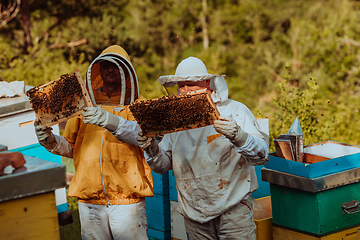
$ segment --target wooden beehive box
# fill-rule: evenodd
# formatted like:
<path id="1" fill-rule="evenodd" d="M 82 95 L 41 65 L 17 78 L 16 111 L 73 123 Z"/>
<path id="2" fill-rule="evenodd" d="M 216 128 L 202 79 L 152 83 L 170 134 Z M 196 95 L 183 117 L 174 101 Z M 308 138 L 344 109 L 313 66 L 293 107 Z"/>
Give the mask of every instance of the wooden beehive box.
<path id="1" fill-rule="evenodd" d="M 133 115 L 139 124 L 143 132 L 147 136 L 153 136 L 190 129 L 202 127 L 213 124 L 214 120 L 218 119 L 219 115 L 220 115 L 210 95 L 205 91 L 198 92 L 183 93 L 140 102 L 135 102 L 130 105 L 130 109 Z"/>
<path id="2" fill-rule="evenodd" d="M 77 71 L 67 74 L 62 75 L 61 77 L 50 82 L 33 88 L 26 92 L 36 116 L 42 125 L 51 126 L 73 117 L 79 115 L 84 107 L 94 106 L 86 89 L 80 73 L 77 69 Z"/>

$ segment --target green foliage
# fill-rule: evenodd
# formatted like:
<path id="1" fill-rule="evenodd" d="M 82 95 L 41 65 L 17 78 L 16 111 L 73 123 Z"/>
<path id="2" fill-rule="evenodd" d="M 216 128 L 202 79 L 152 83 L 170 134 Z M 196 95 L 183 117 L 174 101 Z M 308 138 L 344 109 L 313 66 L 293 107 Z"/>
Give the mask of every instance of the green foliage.
<path id="1" fill-rule="evenodd" d="M 308 144 L 333 139 L 335 134 L 335 127 L 341 123 L 341 117 L 326 117 L 320 113 L 323 108 L 323 104 L 321 101 L 317 101 L 317 92 L 318 86 L 315 79 L 311 78 L 307 83 L 308 88 L 304 90 L 300 90 L 299 88 L 291 85 L 287 79 L 278 84 L 280 92 L 277 97 L 273 101 L 277 110 L 272 113 L 272 120 L 274 121 L 271 125 L 270 141 L 273 151 L 273 139 L 278 137 L 278 136 L 287 132 L 296 117 L 298 117 L 304 136 L 304 144 Z"/>
<path id="2" fill-rule="evenodd" d="M 0 29 L 0 81 L 24 80 L 27 85 L 38 85 L 52 80 L 65 73 L 79 69 L 84 77 L 90 62 L 106 47 L 113 44 L 119 44 L 127 50 L 139 78 L 141 94 L 147 98 L 153 98 L 165 95 L 166 91 L 157 81 L 160 75 L 174 74 L 177 64 L 186 57 L 193 56 L 201 58 L 205 63 L 210 73 L 226 75 L 231 99 L 243 102 L 251 109 L 257 109 L 257 117 L 264 116 L 270 118 L 270 136 L 275 137 L 286 132 L 297 115 L 303 127 L 305 143 L 330 139 L 355 144 L 360 144 L 359 108 L 357 103 L 359 98 L 360 74 L 360 2 L 348 0 L 311 1 L 259 0 L 229 0 L 223 1 L 209 0 L 189 1 L 167 0 L 163 1 L 145 0 L 81 0 L 41 1 L 29 0 L 31 44 L 26 50 L 22 10 L 16 18 Z M 86 43 L 72 46 L 75 42 L 86 38 Z M 209 46 L 205 42 L 205 38 L 209 38 Z"/>

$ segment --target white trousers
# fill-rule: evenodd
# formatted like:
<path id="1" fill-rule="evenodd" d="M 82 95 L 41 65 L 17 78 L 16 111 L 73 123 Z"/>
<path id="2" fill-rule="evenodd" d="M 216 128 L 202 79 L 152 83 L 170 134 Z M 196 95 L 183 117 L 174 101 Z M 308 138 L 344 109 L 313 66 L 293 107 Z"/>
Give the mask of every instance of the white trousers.
<path id="1" fill-rule="evenodd" d="M 201 223 L 184 218 L 187 235 L 189 240 L 204 240 L 202 239 L 211 240 L 256 240 L 256 226 L 253 217 L 253 211 L 251 198 L 247 199 L 248 200 L 243 200 L 238 204 L 228 210 L 219 216 L 205 223 Z"/>
<path id="2" fill-rule="evenodd" d="M 79 211 L 81 227 L 81 235 L 83 240 L 139 240 L 148 239 L 147 234 L 147 221 L 145 200 L 138 203 L 123 205 L 98 205 L 78 202 Z"/>

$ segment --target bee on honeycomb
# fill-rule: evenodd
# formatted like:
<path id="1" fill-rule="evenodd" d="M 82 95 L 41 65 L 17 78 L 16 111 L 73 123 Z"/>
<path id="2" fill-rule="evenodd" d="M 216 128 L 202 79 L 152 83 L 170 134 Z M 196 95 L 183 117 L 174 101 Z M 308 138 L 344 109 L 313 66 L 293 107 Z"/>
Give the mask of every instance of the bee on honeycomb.
<path id="1" fill-rule="evenodd" d="M 161 135 L 165 133 L 173 132 L 210 125 L 218 116 L 218 112 L 209 95 L 205 92 L 199 93 L 181 93 L 174 95 L 149 100 L 141 102 L 135 102 L 130 105 L 130 109 L 135 118 L 138 122 L 144 134 L 149 136 L 156 135 Z"/>

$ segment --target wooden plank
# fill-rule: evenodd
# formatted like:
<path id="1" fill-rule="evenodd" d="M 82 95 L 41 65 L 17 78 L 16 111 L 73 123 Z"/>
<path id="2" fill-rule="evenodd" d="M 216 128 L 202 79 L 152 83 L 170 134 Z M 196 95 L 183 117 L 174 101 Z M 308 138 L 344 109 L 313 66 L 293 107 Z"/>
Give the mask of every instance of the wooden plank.
<path id="1" fill-rule="evenodd" d="M 315 163 L 327 160 L 331 159 L 326 157 L 321 156 L 308 153 L 304 153 L 304 163 Z"/>
<path id="2" fill-rule="evenodd" d="M 50 192 L 42 194 L 0 203 L 0 239 L 15 240 L 22 239 L 33 240 L 50 239 L 55 240 L 60 238 L 58 218 L 55 200 L 55 192 Z"/>
<path id="3" fill-rule="evenodd" d="M 61 77 L 50 82 L 33 88 L 26 92 L 36 116 L 40 121 L 42 125 L 51 126 L 67 120 L 68 119 L 79 115 L 85 107 L 94 106 L 87 91 L 79 71 L 77 71 L 67 74 L 62 75 Z"/>
<path id="4" fill-rule="evenodd" d="M 347 240 L 357 240 L 360 235 L 360 226 L 348 229 L 322 237 L 313 236 L 303 233 L 287 229 L 277 226 L 273 226 L 273 239 L 276 240 L 340 240 L 338 239 Z"/>
<path id="5" fill-rule="evenodd" d="M 213 124 L 214 120 L 218 119 L 220 115 L 215 105 L 207 91 L 198 91 L 200 92 L 180 93 L 178 94 L 145 101 L 131 103 L 129 107 L 132 113 L 145 135 L 150 136 L 162 135 L 168 133 L 207 126 Z"/>
<path id="6" fill-rule="evenodd" d="M 287 229 L 275 226 L 273 226 L 273 239 L 276 240 L 319 240 L 320 238 L 313 236 L 305 234 L 298 232 L 287 230 Z"/>

